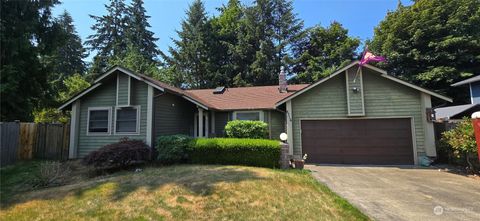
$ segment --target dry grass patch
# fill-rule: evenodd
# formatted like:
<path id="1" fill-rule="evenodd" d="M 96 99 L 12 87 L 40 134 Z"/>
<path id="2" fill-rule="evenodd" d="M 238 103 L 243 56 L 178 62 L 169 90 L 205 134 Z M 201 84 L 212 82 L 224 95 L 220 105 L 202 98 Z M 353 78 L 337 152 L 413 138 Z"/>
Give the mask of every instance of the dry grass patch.
<path id="1" fill-rule="evenodd" d="M 108 177 L 85 180 L 76 184 L 28 192 L 15 196 L 8 205 L 2 205 L 0 220 L 88 220 L 92 219 L 103 220 L 258 220 L 367 220 L 368 218 L 347 202 L 313 179 L 308 172 L 274 170 L 262 168 L 233 166 L 212 166 L 183 165 L 157 168 L 147 168 L 138 173 L 130 172 L 121 172 Z"/>

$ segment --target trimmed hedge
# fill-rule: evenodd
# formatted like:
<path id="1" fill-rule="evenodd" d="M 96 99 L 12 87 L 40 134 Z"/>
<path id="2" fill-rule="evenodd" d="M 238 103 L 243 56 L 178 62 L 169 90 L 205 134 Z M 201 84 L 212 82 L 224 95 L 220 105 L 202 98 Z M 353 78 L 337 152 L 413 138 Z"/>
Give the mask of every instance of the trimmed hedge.
<path id="1" fill-rule="evenodd" d="M 189 150 L 190 163 L 207 164 L 242 165 L 275 168 L 279 168 L 280 151 L 281 153 L 279 142 L 274 140 L 256 139 L 221 138 L 199 138 L 194 140 L 190 143 Z"/>
<path id="2" fill-rule="evenodd" d="M 268 138 L 269 132 L 267 123 L 260 121 L 239 120 L 235 120 L 233 121 L 229 121 L 225 127 L 225 132 L 227 136 L 227 137 L 234 138 L 242 138 L 261 139 Z"/>
<path id="3" fill-rule="evenodd" d="M 185 135 L 172 135 L 170 136 L 161 136 L 157 138 L 156 147 L 158 154 L 157 159 L 160 163 L 165 164 L 182 163 L 188 161 L 188 147 L 193 138 Z"/>

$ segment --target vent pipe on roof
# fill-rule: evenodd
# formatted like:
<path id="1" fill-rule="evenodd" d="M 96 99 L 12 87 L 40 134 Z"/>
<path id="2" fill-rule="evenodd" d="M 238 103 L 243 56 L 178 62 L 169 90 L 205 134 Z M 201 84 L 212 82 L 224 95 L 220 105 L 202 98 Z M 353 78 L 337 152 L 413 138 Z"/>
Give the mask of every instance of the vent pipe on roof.
<path id="1" fill-rule="evenodd" d="M 280 69 L 279 80 L 279 89 L 280 93 L 286 93 L 288 89 L 288 83 L 287 85 L 286 75 L 284 69 L 284 68 L 282 65 Z"/>

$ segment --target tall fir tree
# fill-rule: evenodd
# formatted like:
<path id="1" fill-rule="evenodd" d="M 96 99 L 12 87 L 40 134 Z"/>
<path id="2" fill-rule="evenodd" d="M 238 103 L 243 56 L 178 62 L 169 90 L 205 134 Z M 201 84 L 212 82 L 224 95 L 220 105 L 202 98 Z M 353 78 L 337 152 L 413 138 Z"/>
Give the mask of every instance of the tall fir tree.
<path id="1" fill-rule="evenodd" d="M 94 58 L 92 69 L 90 71 L 93 76 L 92 77 L 104 71 L 108 66 L 108 58 L 115 56 L 120 56 L 126 53 L 129 41 L 127 33 L 129 21 L 128 13 L 128 9 L 123 0 L 110 0 L 110 4 L 105 6 L 107 10 L 107 15 L 99 16 L 89 15 L 95 20 L 95 24 L 90 28 L 95 31 L 95 34 L 88 36 L 88 40 L 84 43 L 89 46 L 90 51 L 97 51 L 97 54 Z"/>
<path id="2" fill-rule="evenodd" d="M 297 17 L 297 16 L 293 11 L 293 2 L 289 0 L 273 0 L 273 5 L 274 9 L 273 13 L 274 17 L 274 41 L 276 52 L 276 60 L 275 67 L 283 66 L 287 67 L 291 65 L 292 61 L 292 51 L 293 45 L 301 39 L 304 34 L 303 27 L 303 21 Z"/>
<path id="3" fill-rule="evenodd" d="M 292 65 L 292 71 L 295 75 L 291 81 L 297 83 L 312 83 L 317 80 L 328 75 L 341 66 L 352 61 L 357 57 L 356 50 L 361 42 L 358 38 L 350 37 L 347 29 L 343 28 L 341 24 L 337 22 L 332 22 L 329 27 L 324 28 L 319 25 L 310 28 L 306 30 L 305 34 L 301 40 L 297 41 L 293 49 L 293 56 L 295 59 Z"/>
<path id="4" fill-rule="evenodd" d="M 211 50 L 214 41 L 212 33 L 211 24 L 208 20 L 202 0 L 195 0 L 190 6 L 186 13 L 187 15 L 186 19 L 182 21 L 181 30 L 177 32 L 179 39 L 174 39 L 173 41 L 176 46 L 169 49 L 171 56 L 168 60 L 178 73 L 176 82 L 184 82 L 184 86 L 195 88 L 206 88 L 216 86 L 214 73 L 216 73 L 213 62 L 211 62 L 212 54 L 216 52 Z"/>
<path id="5" fill-rule="evenodd" d="M 32 110 L 45 105 L 45 102 L 49 100 L 50 96 L 48 93 L 48 74 L 51 73 L 51 66 L 48 62 L 48 58 L 53 54 L 56 47 L 54 38 L 57 34 L 57 29 L 53 27 L 54 21 L 51 15 L 51 9 L 60 2 L 56 0 L 44 1 L 28 1 L 4 0 L 0 2 L 0 72 L 0 86 L 1 108 L 0 121 L 7 121 L 17 120 L 26 121 L 32 121 Z"/>
<path id="6" fill-rule="evenodd" d="M 243 66 L 241 76 L 237 76 L 236 80 L 237 84 L 258 85 L 269 85 L 278 83 L 278 74 L 281 65 L 288 67 L 291 62 L 291 47 L 302 36 L 303 22 L 297 18 L 293 10 L 292 2 L 287 0 L 256 0 L 254 4 L 246 9 L 238 37 L 237 53 L 242 59 L 241 63 L 249 66 Z"/>
<path id="7" fill-rule="evenodd" d="M 86 70 L 86 65 L 83 59 L 87 57 L 86 51 L 83 47 L 81 39 L 75 29 L 72 18 L 68 12 L 66 10 L 55 20 L 57 25 L 60 30 L 56 38 L 59 45 L 54 54 L 54 64 L 53 71 L 49 77 L 49 82 L 52 86 L 51 89 L 55 91 L 64 89 L 64 85 L 63 83 L 64 79 L 75 74 L 84 74 Z"/>
<path id="8" fill-rule="evenodd" d="M 219 68 L 219 76 L 222 76 L 218 85 L 223 85 L 229 87 L 234 85 L 234 79 L 242 70 L 242 61 L 236 50 L 237 45 L 239 44 L 238 39 L 238 33 L 240 29 L 241 22 L 240 22 L 243 17 L 244 9 L 239 0 L 229 0 L 227 4 L 218 9 L 220 13 L 218 17 L 214 17 L 211 22 L 216 44 L 215 60 Z"/>
<path id="9" fill-rule="evenodd" d="M 133 45 L 131 47 L 137 48 L 147 61 L 154 62 L 158 59 L 157 58 L 161 53 L 157 46 L 155 42 L 159 39 L 154 37 L 154 33 L 148 30 L 151 27 L 148 20 L 151 16 L 146 15 L 146 11 L 143 5 L 143 0 L 133 0 L 131 5 L 128 9 L 128 19 L 129 27 L 127 32 L 129 41 L 129 43 Z"/>

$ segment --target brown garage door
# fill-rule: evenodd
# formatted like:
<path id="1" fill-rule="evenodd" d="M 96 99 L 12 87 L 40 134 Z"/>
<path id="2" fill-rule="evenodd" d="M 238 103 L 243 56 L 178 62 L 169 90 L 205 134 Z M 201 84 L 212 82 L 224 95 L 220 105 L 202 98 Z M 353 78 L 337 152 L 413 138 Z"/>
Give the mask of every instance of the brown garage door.
<path id="1" fill-rule="evenodd" d="M 413 157 L 413 153 L 411 125 L 411 120 L 406 118 L 404 119 L 359 119 L 337 120 L 301 120 L 302 138 L 302 145 L 303 153 L 308 155 L 307 163 L 355 164 L 399 165 L 414 164 Z"/>

